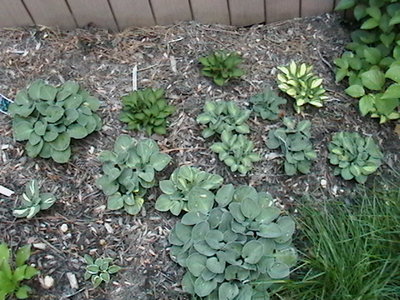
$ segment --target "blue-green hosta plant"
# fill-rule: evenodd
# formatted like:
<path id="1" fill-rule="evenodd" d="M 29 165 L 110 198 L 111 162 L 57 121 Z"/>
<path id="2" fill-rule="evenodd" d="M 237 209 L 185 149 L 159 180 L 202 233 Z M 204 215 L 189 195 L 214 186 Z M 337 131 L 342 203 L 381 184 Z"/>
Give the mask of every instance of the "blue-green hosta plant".
<path id="1" fill-rule="evenodd" d="M 332 140 L 328 147 L 330 153 L 328 157 L 331 164 L 335 165 L 334 175 L 341 175 L 343 179 L 348 180 L 354 179 L 359 183 L 365 183 L 368 176 L 376 171 L 381 164 L 383 155 L 378 146 L 374 141 L 372 137 L 364 137 L 355 132 L 340 132 L 333 135 Z"/>
<path id="2" fill-rule="evenodd" d="M 5 242 L 0 243 L 0 300 L 4 300 L 10 296 L 14 295 L 18 299 L 29 299 L 29 293 L 33 290 L 28 285 L 22 284 L 22 281 L 31 279 L 39 273 L 37 269 L 27 264 L 26 263 L 31 254 L 31 248 L 29 244 L 18 249 L 15 255 L 15 264 L 12 263 L 11 259 L 10 250 Z"/>
<path id="3" fill-rule="evenodd" d="M 283 153 L 285 158 L 284 169 L 286 174 L 290 176 L 294 175 L 298 172 L 305 174 L 310 172 L 312 161 L 316 159 L 317 155 L 313 148 L 310 138 L 311 138 L 311 122 L 307 120 L 303 120 L 298 123 L 294 120 L 290 118 L 284 118 L 283 121 L 284 127 L 269 131 L 266 144 L 269 149 L 275 149 L 280 148 Z"/>
<path id="4" fill-rule="evenodd" d="M 96 182 L 108 199 L 107 207 L 111 210 L 123 209 L 128 213 L 133 215 L 139 213 L 144 202 L 144 197 L 148 189 L 154 186 L 156 182 L 155 177 L 156 172 L 164 169 L 171 160 L 170 156 L 160 152 L 157 143 L 151 139 L 145 139 L 138 141 L 128 135 L 120 135 L 115 142 L 113 151 L 106 150 L 99 154 L 99 159 L 103 164 L 102 169 L 104 173 Z"/>
<path id="5" fill-rule="evenodd" d="M 273 120 L 277 120 L 281 111 L 280 106 L 286 104 L 287 100 L 279 96 L 273 91 L 271 87 L 267 87 L 263 92 L 254 96 L 250 98 L 250 101 L 253 105 L 253 111 L 261 116 L 262 119 Z"/>
<path id="6" fill-rule="evenodd" d="M 233 52 L 229 53 L 222 51 L 217 51 L 205 57 L 199 58 L 199 62 L 203 65 L 202 71 L 202 75 L 213 78 L 214 83 L 220 86 L 225 85 L 230 79 L 234 78 L 238 78 L 245 74 L 244 70 L 241 69 L 237 66 L 242 62 L 241 56 Z"/>
<path id="7" fill-rule="evenodd" d="M 25 189 L 25 193 L 23 193 L 21 206 L 14 209 L 12 214 L 16 217 L 25 217 L 29 219 L 36 215 L 40 210 L 45 210 L 49 208 L 53 205 L 56 200 L 54 194 L 50 193 L 40 193 L 38 184 L 36 180 L 32 180 L 26 185 Z"/>
<path id="8" fill-rule="evenodd" d="M 221 133 L 221 142 L 214 143 L 211 147 L 212 151 L 218 154 L 219 159 L 225 163 L 233 173 L 237 171 L 244 175 L 252 169 L 253 163 L 259 161 L 260 157 L 258 153 L 254 152 L 254 143 L 250 140 L 244 135 L 240 134 L 234 134 L 230 131 L 226 130 Z"/>
<path id="9" fill-rule="evenodd" d="M 202 137 L 207 138 L 216 134 L 221 134 L 225 130 L 230 130 L 242 134 L 246 134 L 250 132 L 249 126 L 246 123 L 249 117 L 251 112 L 250 110 L 242 109 L 234 102 L 227 102 L 223 101 L 217 102 L 207 101 L 204 106 L 203 112 L 197 118 L 197 123 L 208 126 L 202 131 Z"/>
<path id="10" fill-rule="evenodd" d="M 323 79 L 316 76 L 313 72 L 313 65 L 306 65 L 305 63 L 297 64 L 293 61 L 288 66 L 284 67 L 282 66 L 277 68 L 281 71 L 277 76 L 278 87 L 284 92 L 295 99 L 294 108 L 297 113 L 302 112 L 302 106 L 306 104 L 310 104 L 317 107 L 322 107 L 327 97 L 325 94 L 326 92 L 322 85 Z"/>
<path id="11" fill-rule="evenodd" d="M 290 273 L 290 268 L 296 264 L 297 256 L 295 248 L 291 244 L 293 234 L 295 230 L 295 224 L 291 217 L 283 215 L 282 211 L 274 206 L 272 197 L 268 193 L 258 192 L 253 188 L 248 186 L 241 186 L 235 189 L 232 185 L 224 185 L 217 192 L 215 196 L 216 206 L 207 213 L 195 212 L 189 212 L 182 217 L 181 221 L 176 224 L 169 236 L 169 240 L 172 245 L 170 252 L 172 258 L 181 266 L 187 270 L 182 281 L 183 290 L 195 296 L 211 300 L 229 299 L 234 300 L 247 300 L 269 299 L 268 290 L 273 282 L 287 278 Z"/>
<path id="12" fill-rule="evenodd" d="M 71 148 L 70 144 L 72 140 L 82 139 L 101 128 L 101 119 L 96 113 L 100 105 L 100 101 L 96 98 L 90 95 L 75 82 L 66 82 L 59 87 L 55 87 L 47 84 L 41 80 L 33 82 L 28 88 L 22 90 L 16 95 L 15 102 L 10 105 L 9 111 L 13 119 L 13 128 L 14 136 L 17 141 L 27 141 L 26 148 L 27 154 L 31 157 L 51 158 L 58 163 L 67 163 L 71 155 Z"/>
<path id="13" fill-rule="evenodd" d="M 98 258 L 94 260 L 90 255 L 84 254 L 84 258 L 87 265 L 85 270 L 84 277 L 85 281 L 90 279 L 92 283 L 94 288 L 98 287 L 103 281 L 107 283 L 111 280 L 111 275 L 116 273 L 122 269 L 118 266 L 113 263 L 113 258 Z"/>
<path id="14" fill-rule="evenodd" d="M 223 182 L 223 178 L 219 175 L 206 172 L 194 167 L 188 166 L 182 166 L 173 171 L 169 180 L 160 181 L 159 186 L 163 194 L 156 200 L 155 208 L 160 211 L 168 211 L 177 216 L 183 211 L 195 211 L 208 212 L 213 207 L 214 201 L 214 195 L 211 191 L 219 188 Z"/>
<path id="15" fill-rule="evenodd" d="M 154 133 L 162 135 L 166 134 L 167 118 L 170 115 L 175 111 L 175 107 L 168 104 L 167 100 L 165 98 L 163 89 L 154 89 L 146 88 L 146 89 L 135 91 L 126 96 L 122 97 L 123 108 L 120 116 L 120 120 L 128 124 L 128 129 L 139 130 L 143 130 L 149 135 Z"/>

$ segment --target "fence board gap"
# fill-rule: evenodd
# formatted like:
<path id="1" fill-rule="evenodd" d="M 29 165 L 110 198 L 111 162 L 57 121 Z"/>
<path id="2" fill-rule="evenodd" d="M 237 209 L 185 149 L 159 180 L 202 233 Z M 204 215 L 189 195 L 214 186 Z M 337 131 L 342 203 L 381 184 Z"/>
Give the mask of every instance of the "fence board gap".
<path id="1" fill-rule="evenodd" d="M 191 0 L 191 3 L 193 12 L 194 20 L 207 24 L 230 24 L 229 18 L 229 14 L 228 5 L 226 0 Z"/>
<path id="2" fill-rule="evenodd" d="M 163 25 L 172 24 L 181 21 L 191 20 L 192 18 L 189 4 L 189 0 L 150 0 L 152 5 L 156 21 L 158 25 Z"/>
<path id="3" fill-rule="evenodd" d="M 0 0 L 0 27 L 28 26 L 34 25 L 33 21 L 20 0 L 11 0 L 13 1 L 5 0 Z"/>
<path id="4" fill-rule="evenodd" d="M 155 21 L 152 13 L 150 5 L 148 0 L 109 0 L 112 7 L 117 21 L 119 25 L 121 30 L 131 26 L 142 27 L 155 25 Z"/>
<path id="5" fill-rule="evenodd" d="M 232 25 L 243 26 L 255 24 L 265 22 L 264 9 L 264 0 L 249 0 L 245 1 L 241 0 L 229 0 L 230 8 L 230 12 Z"/>
<path id="6" fill-rule="evenodd" d="M 302 17 L 311 16 L 316 16 L 331 11 L 334 4 L 334 0 L 302 0 L 301 15 Z"/>

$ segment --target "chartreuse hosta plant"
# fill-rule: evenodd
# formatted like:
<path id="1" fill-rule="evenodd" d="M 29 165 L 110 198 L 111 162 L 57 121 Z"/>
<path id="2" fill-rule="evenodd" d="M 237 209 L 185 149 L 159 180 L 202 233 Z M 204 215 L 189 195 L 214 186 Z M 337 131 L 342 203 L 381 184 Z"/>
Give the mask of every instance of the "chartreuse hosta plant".
<path id="1" fill-rule="evenodd" d="M 70 141 L 74 139 L 82 139 L 101 128 L 101 120 L 95 112 L 99 109 L 100 103 L 98 99 L 91 96 L 75 82 L 66 82 L 59 87 L 55 87 L 47 84 L 43 80 L 39 80 L 34 82 L 26 89 L 19 92 L 15 98 L 15 102 L 10 105 L 9 111 L 13 118 L 13 126 L 14 136 L 17 141 L 27 141 L 26 148 L 27 154 L 31 157 L 51 158 L 58 163 L 67 163 L 71 155 Z"/>
<path id="2" fill-rule="evenodd" d="M 212 151 L 218 154 L 219 159 L 225 163 L 230 168 L 233 173 L 237 171 L 244 175 L 253 168 L 253 163 L 259 161 L 260 157 L 258 153 L 254 152 L 254 145 L 252 141 L 248 139 L 245 135 L 238 134 L 234 134 L 230 131 L 226 130 L 221 133 L 221 142 L 214 143 L 211 147 Z"/>
<path id="3" fill-rule="evenodd" d="M 104 175 L 97 180 L 97 184 L 108 198 L 107 208 L 111 210 L 123 209 L 128 213 L 133 215 L 138 213 L 141 209 L 144 202 L 144 197 L 148 189 L 155 185 L 155 173 L 164 169 L 170 161 L 171 157 L 165 153 L 160 153 L 159 148 L 155 141 L 151 139 L 137 140 L 127 135 L 120 135 L 116 140 L 113 151 L 104 151 L 99 155 L 99 159 L 103 164 L 102 168 Z"/>
<path id="4" fill-rule="evenodd" d="M 383 155 L 378 146 L 371 137 L 363 137 L 359 134 L 355 132 L 339 132 L 332 137 L 332 140 L 328 147 L 330 153 L 328 157 L 331 164 L 336 165 L 334 172 L 335 175 L 341 175 L 343 179 L 348 180 L 354 179 L 360 183 L 365 183 L 368 176 L 376 171 L 381 164 Z"/>
<path id="5" fill-rule="evenodd" d="M 253 105 L 253 111 L 261 116 L 262 119 L 273 120 L 277 120 L 281 111 L 280 106 L 286 104 L 287 100 L 283 98 L 278 96 L 271 88 L 272 87 L 267 87 L 263 92 L 254 96 L 250 98 L 250 101 Z"/>
<path id="6" fill-rule="evenodd" d="M 290 96 L 295 99 L 294 108 L 297 113 L 302 112 L 302 106 L 306 104 L 310 104 L 317 107 L 322 107 L 327 97 L 325 94 L 325 90 L 322 85 L 323 79 L 316 76 L 313 72 L 313 66 L 304 64 L 297 64 L 293 61 L 287 67 L 277 67 L 281 72 L 277 75 L 278 86 L 281 90 Z"/>
<path id="7" fill-rule="evenodd" d="M 56 200 L 55 196 L 51 193 L 40 193 L 38 184 L 36 180 L 32 180 L 26 185 L 25 189 L 25 193 L 23 193 L 21 206 L 14 209 L 12 214 L 16 217 L 25 217 L 29 219 L 36 215 L 40 210 L 45 210 L 49 208 L 53 205 Z"/>
<path id="8" fill-rule="evenodd" d="M 225 85 L 230 79 L 234 78 L 238 78 L 245 74 L 244 70 L 241 69 L 237 66 L 242 62 L 241 56 L 234 52 L 228 53 L 221 51 L 217 51 L 205 57 L 199 58 L 199 62 L 203 65 L 202 71 L 202 75 L 213 78 L 214 83 L 220 86 Z"/>
<path id="9" fill-rule="evenodd" d="M 22 284 L 22 281 L 31 279 L 39 273 L 37 269 L 32 266 L 25 264 L 30 257 L 31 253 L 31 248 L 29 244 L 18 249 L 15 255 L 15 265 L 11 261 L 10 251 L 6 243 L 2 243 L 0 243 L 0 300 L 4 300 L 10 296 L 14 295 L 18 299 L 29 299 L 29 293 L 33 290 L 28 285 Z"/>
<path id="10" fill-rule="evenodd" d="M 352 42 L 347 45 L 347 49 L 340 58 L 334 60 L 337 67 L 336 76 L 337 82 L 347 78 L 349 87 L 344 91 L 353 98 L 360 98 L 359 105 L 360 112 L 364 115 L 370 114 L 371 117 L 380 119 L 380 123 L 400 118 L 399 108 L 400 102 L 400 43 L 399 39 L 400 33 L 400 3 L 396 0 L 382 0 L 378 1 L 360 0 L 341 0 L 336 8 L 340 10 L 353 8 L 355 18 L 359 23 L 359 28 L 351 34 Z"/>
<path id="11" fill-rule="evenodd" d="M 100 258 L 94 259 L 90 256 L 86 254 L 84 258 L 87 265 L 84 275 L 85 281 L 90 279 L 94 287 L 95 288 L 99 286 L 103 281 L 107 283 L 111 280 L 111 275 L 117 273 L 122 268 L 112 263 L 114 262 L 112 258 Z"/>
<path id="12" fill-rule="evenodd" d="M 204 111 L 197 118 L 197 122 L 207 126 L 202 132 L 202 137 L 207 138 L 216 134 L 221 134 L 225 130 L 230 130 L 242 134 L 246 134 L 250 132 L 249 126 L 246 123 L 250 115 L 251 111 L 249 110 L 241 109 L 236 103 L 232 102 L 224 102 L 226 101 L 215 102 L 207 101 L 204 106 Z"/>
<path id="13" fill-rule="evenodd" d="M 177 216 L 183 211 L 195 211 L 208 212 L 213 207 L 214 201 L 214 194 L 210 191 L 219 188 L 223 182 L 223 178 L 219 175 L 215 174 L 211 174 L 194 167 L 188 166 L 182 166 L 175 170 L 171 175 L 169 180 L 160 181 L 159 185 L 162 192 L 163 192 L 156 201 L 155 208 L 160 211 L 168 211 Z"/>
<path id="14" fill-rule="evenodd" d="M 182 280 L 183 289 L 194 296 L 203 297 L 210 300 L 230 299 L 235 300 L 247 299 L 251 300 L 269 299 L 268 290 L 274 281 L 287 278 L 290 273 L 290 268 L 296 264 L 297 257 L 295 248 L 291 244 L 292 236 L 295 230 L 295 224 L 291 217 L 282 215 L 282 211 L 274 206 L 272 197 L 266 193 L 258 193 L 254 188 L 247 186 L 242 186 L 235 189 L 232 185 L 225 185 L 218 190 L 215 196 L 216 206 L 207 213 L 197 212 L 188 212 L 175 226 L 170 233 L 169 240 L 172 245 L 170 253 L 172 258 L 187 271 Z"/>
<path id="15" fill-rule="evenodd" d="M 141 90 L 135 91 L 126 96 L 122 97 L 123 109 L 119 120 L 128 124 L 128 129 L 139 130 L 143 130 L 149 135 L 154 133 L 162 135 L 166 134 L 167 118 L 170 115 L 175 111 L 175 107 L 168 104 L 167 100 L 165 98 L 163 89 L 152 89 L 149 88 Z"/>
<path id="16" fill-rule="evenodd" d="M 294 175 L 298 172 L 305 174 L 310 172 L 312 161 L 316 159 L 316 153 L 313 148 L 310 140 L 311 136 L 310 130 L 311 126 L 311 122 L 307 120 L 303 120 L 298 123 L 294 120 L 290 118 L 284 118 L 282 123 L 286 126 L 274 130 L 270 130 L 267 139 L 266 144 L 269 149 L 275 149 L 280 148 L 283 153 L 285 158 L 284 169 L 286 174 L 290 176 Z"/>

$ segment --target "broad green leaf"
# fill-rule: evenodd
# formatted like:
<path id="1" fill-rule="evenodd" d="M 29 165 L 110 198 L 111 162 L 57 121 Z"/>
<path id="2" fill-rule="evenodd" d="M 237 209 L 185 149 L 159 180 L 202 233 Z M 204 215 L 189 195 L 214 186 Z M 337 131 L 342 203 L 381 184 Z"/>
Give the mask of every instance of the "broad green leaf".
<path id="1" fill-rule="evenodd" d="M 33 131 L 34 130 L 32 125 L 30 122 L 22 120 L 16 120 L 18 121 L 14 121 L 13 132 L 14 130 L 14 136 L 17 141 L 22 141 L 27 140 L 30 138 L 29 137 Z"/>
<path id="2" fill-rule="evenodd" d="M 372 69 L 368 71 L 361 74 L 361 78 L 363 86 L 371 90 L 376 90 L 378 91 L 382 89 L 385 82 L 385 77 L 383 73 L 379 70 L 375 69 Z"/>
<path id="3" fill-rule="evenodd" d="M 205 189 L 197 187 L 195 187 L 191 189 L 191 190 L 187 195 L 188 203 L 188 207 L 189 211 L 199 211 L 197 212 L 207 213 L 212 209 L 214 201 L 214 194 L 211 192 Z"/>
<path id="4" fill-rule="evenodd" d="M 40 98 L 44 100 L 51 101 L 55 100 L 55 99 L 57 92 L 57 88 L 54 87 L 49 85 L 42 85 L 40 89 Z"/>
<path id="5" fill-rule="evenodd" d="M 85 127 L 82 126 L 76 123 L 75 124 L 71 124 L 68 128 L 67 133 L 71 138 L 77 139 L 81 139 L 87 136 L 88 134 L 88 132 Z"/>
<path id="6" fill-rule="evenodd" d="M 217 282 L 215 281 L 205 281 L 200 277 L 195 280 L 194 287 L 195 294 L 200 297 L 205 297 L 212 293 L 211 292 L 217 288 Z"/>
<path id="7" fill-rule="evenodd" d="M 21 247 L 17 250 L 15 259 L 17 267 L 22 266 L 29 258 L 31 254 L 31 247 L 30 245 L 26 245 L 26 246 Z"/>
<path id="8" fill-rule="evenodd" d="M 357 98 L 361 97 L 365 95 L 365 91 L 363 87 L 360 85 L 353 85 L 349 87 L 345 90 L 345 93 L 354 98 Z"/>
<path id="9" fill-rule="evenodd" d="M 260 213 L 260 207 L 258 203 L 250 198 L 245 198 L 242 202 L 240 206 L 240 209 L 244 216 L 252 220 L 256 218 Z"/>
<path id="10" fill-rule="evenodd" d="M 186 263 L 188 269 L 191 274 L 196 277 L 199 277 L 200 275 L 206 267 L 206 263 L 207 259 L 206 257 L 197 253 L 193 253 L 187 258 Z"/>
<path id="11" fill-rule="evenodd" d="M 215 200 L 219 205 L 220 207 L 224 207 L 226 206 L 232 201 L 234 192 L 234 187 L 232 184 L 228 184 L 223 186 L 217 191 Z"/>
<path id="12" fill-rule="evenodd" d="M 264 250 L 263 245 L 261 242 L 255 240 L 251 240 L 245 244 L 242 250 L 242 258 L 243 256 L 245 262 L 251 264 L 257 264 L 261 258 L 264 254 Z"/>
<path id="13" fill-rule="evenodd" d="M 386 78 L 393 79 L 391 80 L 398 82 L 396 83 L 400 83 L 400 64 L 393 64 L 387 71 L 385 75 Z M 399 94 L 397 98 L 400 98 L 400 96 Z"/>
<path id="14" fill-rule="evenodd" d="M 168 155 L 164 153 L 154 153 L 150 158 L 150 163 L 153 168 L 157 171 L 160 171 L 164 169 L 168 164 L 171 160 L 171 157 Z"/>
<path id="15" fill-rule="evenodd" d="M 336 7 L 335 10 L 345 10 L 353 7 L 356 3 L 356 1 L 354 0 L 340 0 L 340 1 Z"/>
<path id="16" fill-rule="evenodd" d="M 267 271 L 269 276 L 274 279 L 281 279 L 285 278 L 290 275 L 290 270 L 288 266 L 285 264 L 281 262 L 275 262 Z"/>
<path id="17" fill-rule="evenodd" d="M 396 99 L 400 98 L 400 84 L 391 84 L 384 93 L 381 99 Z"/>
<path id="18" fill-rule="evenodd" d="M 15 293 L 16 298 L 19 299 L 27 299 L 29 296 L 30 291 L 31 293 L 31 289 L 30 287 L 26 285 L 23 285 L 19 287 Z"/>
<path id="19" fill-rule="evenodd" d="M 69 161 L 71 154 L 71 149 L 69 148 L 65 149 L 67 150 L 62 151 L 58 151 L 54 149 L 52 150 L 51 155 L 51 156 L 55 162 L 62 163 L 66 163 Z"/>
<path id="20" fill-rule="evenodd" d="M 155 208 L 160 211 L 167 211 L 171 209 L 173 203 L 168 195 L 160 195 L 157 200 L 155 204 Z"/>
<path id="21" fill-rule="evenodd" d="M 232 283 L 225 282 L 221 284 L 218 290 L 218 300 L 231 300 L 235 298 L 239 293 L 239 290 L 236 284 Z"/>

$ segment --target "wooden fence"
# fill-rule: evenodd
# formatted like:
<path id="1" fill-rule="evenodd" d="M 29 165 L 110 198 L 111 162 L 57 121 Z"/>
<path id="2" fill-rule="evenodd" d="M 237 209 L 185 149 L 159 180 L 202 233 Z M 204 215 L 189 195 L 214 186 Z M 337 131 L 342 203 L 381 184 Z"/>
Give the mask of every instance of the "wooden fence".
<path id="1" fill-rule="evenodd" d="M 241 26 L 267 22 L 267 23 L 299 17 L 311 16 L 333 11 L 334 6 L 338 0 L 0 0 L 0 27 L 10 27 L 34 25 L 57 26 L 64 29 L 82 27 L 90 23 L 114 30 L 121 30 L 130 26 L 135 26 L 139 27 L 146 26 L 171 24 L 180 21 L 195 20 L 202 23 L 210 23 L 228 24 Z"/>

